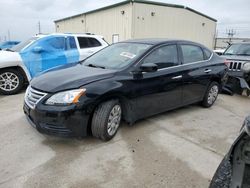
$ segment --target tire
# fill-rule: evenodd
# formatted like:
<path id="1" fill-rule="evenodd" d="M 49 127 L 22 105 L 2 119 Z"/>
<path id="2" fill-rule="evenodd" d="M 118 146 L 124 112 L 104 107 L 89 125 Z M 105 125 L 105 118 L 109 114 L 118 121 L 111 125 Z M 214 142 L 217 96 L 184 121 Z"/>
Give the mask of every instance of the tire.
<path id="1" fill-rule="evenodd" d="M 109 100 L 111 101 L 104 102 L 99 105 L 95 110 L 93 116 L 91 124 L 91 128 L 93 136 L 102 140 L 105 141 L 111 140 L 116 134 L 118 130 L 120 123 L 122 115 L 122 109 L 120 104 L 118 100 Z"/>
<path id="2" fill-rule="evenodd" d="M 24 84 L 24 78 L 23 74 L 18 71 L 19 70 L 11 69 L 3 69 L 5 70 L 0 70 L 0 94 L 7 95 L 11 95 L 16 94 L 23 88 Z"/>
<path id="3" fill-rule="evenodd" d="M 212 106 L 216 100 L 218 96 L 219 92 L 219 84 L 216 82 L 211 82 L 205 94 L 204 98 L 202 102 L 202 106 L 208 108 Z"/>
<path id="4" fill-rule="evenodd" d="M 220 164 L 214 175 L 214 176 L 210 184 L 209 188 L 229 188 L 231 183 L 232 173 L 232 166 L 230 162 L 227 157 L 225 157 Z"/>

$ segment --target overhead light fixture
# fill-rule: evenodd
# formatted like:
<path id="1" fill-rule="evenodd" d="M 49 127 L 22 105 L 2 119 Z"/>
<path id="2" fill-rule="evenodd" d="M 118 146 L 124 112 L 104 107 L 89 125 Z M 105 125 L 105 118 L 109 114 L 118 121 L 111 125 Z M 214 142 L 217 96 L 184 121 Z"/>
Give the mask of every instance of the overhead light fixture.
<path id="1" fill-rule="evenodd" d="M 151 12 L 151 16 L 155 16 L 155 12 Z"/>
<path id="2" fill-rule="evenodd" d="M 123 11 L 122 9 L 121 14 L 124 15 L 125 13 L 124 9 Z"/>

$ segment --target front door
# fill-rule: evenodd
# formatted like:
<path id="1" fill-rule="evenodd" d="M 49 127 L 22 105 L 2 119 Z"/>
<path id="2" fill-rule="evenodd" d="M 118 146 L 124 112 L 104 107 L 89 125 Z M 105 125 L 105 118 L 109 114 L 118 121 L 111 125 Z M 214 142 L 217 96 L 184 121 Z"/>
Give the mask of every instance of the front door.
<path id="1" fill-rule="evenodd" d="M 149 63 L 153 63 L 159 66 L 157 72 L 148 72 L 142 73 L 142 78 L 134 79 L 134 90 L 136 97 L 136 102 L 135 100 L 137 117 L 141 118 L 152 115 L 172 109 L 178 107 L 182 104 L 181 98 L 182 94 L 182 78 L 181 73 L 179 70 L 179 63 L 178 52 L 176 44 L 171 44 L 167 45 L 161 46 L 154 50 L 147 56 L 146 56 L 138 66 Z"/>

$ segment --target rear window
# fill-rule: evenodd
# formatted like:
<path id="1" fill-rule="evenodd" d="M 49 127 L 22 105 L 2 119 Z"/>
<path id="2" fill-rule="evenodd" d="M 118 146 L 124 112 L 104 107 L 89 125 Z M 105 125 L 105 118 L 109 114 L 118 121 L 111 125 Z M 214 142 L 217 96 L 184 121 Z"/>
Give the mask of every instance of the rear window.
<path id="1" fill-rule="evenodd" d="M 183 56 L 183 63 L 185 64 L 194 62 L 203 61 L 204 59 L 204 57 L 202 49 L 198 46 L 192 45 L 181 45 L 182 52 Z"/>
<path id="2" fill-rule="evenodd" d="M 78 37 L 78 39 L 79 45 L 81 49 L 86 48 L 96 47 L 101 46 L 101 43 L 97 40 L 95 38 L 87 37 Z"/>
<path id="3" fill-rule="evenodd" d="M 68 37 L 67 41 L 68 39 L 68 47 L 69 51 L 71 49 L 76 49 L 77 48 L 76 43 L 74 37 Z"/>
<path id="4" fill-rule="evenodd" d="M 88 38 L 90 47 L 96 47 L 101 46 L 101 43 L 97 40 L 94 38 Z"/>
<path id="5" fill-rule="evenodd" d="M 210 50 L 204 48 L 203 50 L 205 55 L 205 60 L 207 60 L 211 57 L 212 53 Z"/>

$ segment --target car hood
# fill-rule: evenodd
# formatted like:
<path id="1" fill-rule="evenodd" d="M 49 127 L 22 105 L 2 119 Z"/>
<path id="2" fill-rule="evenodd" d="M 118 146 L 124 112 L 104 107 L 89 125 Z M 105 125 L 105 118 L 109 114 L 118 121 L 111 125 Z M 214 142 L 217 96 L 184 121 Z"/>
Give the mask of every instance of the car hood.
<path id="1" fill-rule="evenodd" d="M 231 55 L 223 55 L 220 57 L 222 57 L 228 60 L 235 60 L 246 61 L 250 61 L 250 56 L 245 56 Z"/>
<path id="2" fill-rule="evenodd" d="M 3 63 L 8 62 L 13 62 L 20 61 L 20 57 L 19 53 L 15 52 L 8 51 L 2 50 L 0 50 L 0 63 L 5 62 Z"/>
<path id="3" fill-rule="evenodd" d="M 112 77 L 116 71 L 116 70 L 103 69 L 99 68 L 88 67 L 82 64 L 78 63 L 79 64 L 71 64 L 53 69 L 33 79 L 32 80 L 30 85 L 34 88 L 45 92 L 52 93 L 58 92 L 60 91 L 78 88 L 87 84 Z"/>

